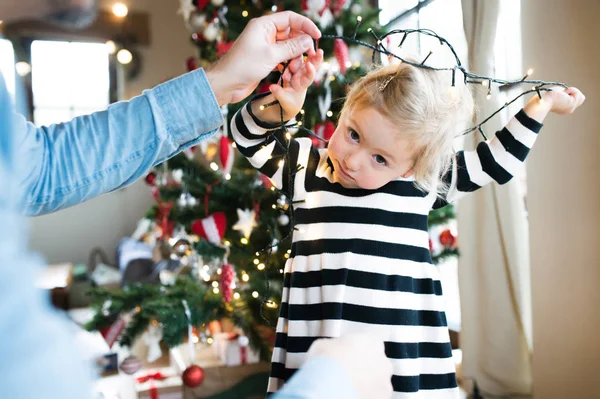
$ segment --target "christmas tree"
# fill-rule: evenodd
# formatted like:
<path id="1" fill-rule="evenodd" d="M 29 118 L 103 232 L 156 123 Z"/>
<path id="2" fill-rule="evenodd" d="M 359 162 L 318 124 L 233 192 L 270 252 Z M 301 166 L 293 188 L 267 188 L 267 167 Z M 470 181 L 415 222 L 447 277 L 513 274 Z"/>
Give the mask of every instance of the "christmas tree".
<path id="1" fill-rule="evenodd" d="M 290 256 L 290 239 L 293 227 L 290 222 L 290 200 L 279 192 L 241 156 L 235 156 L 236 149 L 227 136 L 228 121 L 243 103 L 223 108 L 224 126 L 214 137 L 156 167 L 146 178 L 158 204 L 148 211 L 144 239 L 162 250 L 163 257 L 176 259 L 180 266 L 173 270 L 160 272 L 160 284 L 132 284 L 119 291 L 95 290 L 92 294 L 97 313 L 88 328 L 101 330 L 117 325 L 122 326 L 119 342 L 128 347 L 152 324 L 162 326 L 163 340 L 170 347 L 181 343 L 190 324 L 198 328 L 200 339 L 210 341 L 210 332 L 206 327 L 212 322 L 227 318 L 240 328 L 263 359 L 268 360 L 274 337 L 274 326 L 278 316 L 285 262 Z M 367 42 L 373 38 L 367 27 L 379 32 L 378 10 L 370 8 L 361 1 L 330 0 L 266 1 L 182 0 L 180 10 L 199 55 L 186 60 L 189 70 L 208 66 L 226 52 L 251 18 L 282 10 L 290 10 L 305 14 L 316 22 L 324 34 L 352 36 Z M 350 48 L 342 39 L 322 40 L 319 44 L 328 59 L 308 93 L 302 116 L 303 126 L 314 132 L 313 143 L 321 149 L 333 133 L 349 84 L 365 73 L 371 54 L 360 48 Z M 442 247 L 431 245 L 435 261 L 456 254 L 456 235 L 449 229 L 434 232 Z M 444 225 L 454 218 L 453 208 L 446 207 L 431 214 L 431 226 Z M 279 73 L 272 73 L 259 88 L 260 93 L 279 79 Z M 292 133 L 298 136 L 308 135 L 303 128 Z M 184 299 L 189 306 L 190 314 L 185 314 Z"/>

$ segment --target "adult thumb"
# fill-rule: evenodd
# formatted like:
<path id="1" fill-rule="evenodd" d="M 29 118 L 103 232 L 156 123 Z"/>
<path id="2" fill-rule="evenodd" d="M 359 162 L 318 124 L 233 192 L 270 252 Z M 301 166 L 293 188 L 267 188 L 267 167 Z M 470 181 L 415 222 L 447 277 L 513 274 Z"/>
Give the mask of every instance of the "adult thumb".
<path id="1" fill-rule="evenodd" d="M 299 56 L 313 48 L 313 40 L 309 35 L 303 34 L 302 35 L 279 42 L 275 44 L 275 49 L 274 53 L 276 58 L 274 61 L 276 63 L 280 63 L 294 58 Z"/>

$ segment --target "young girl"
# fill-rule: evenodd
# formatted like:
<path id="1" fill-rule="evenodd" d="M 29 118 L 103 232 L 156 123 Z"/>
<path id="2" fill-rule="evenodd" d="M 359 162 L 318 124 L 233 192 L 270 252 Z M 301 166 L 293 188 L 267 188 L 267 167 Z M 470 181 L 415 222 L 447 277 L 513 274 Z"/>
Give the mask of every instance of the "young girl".
<path id="1" fill-rule="evenodd" d="M 256 97 L 237 113 L 232 122 L 232 134 L 241 152 L 280 189 L 287 193 L 293 183 L 294 215 L 297 229 L 294 233 L 291 256 L 285 267 L 283 296 L 268 392 L 276 391 L 302 365 L 309 347 L 319 337 L 338 337 L 350 332 L 367 332 L 385 341 L 386 356 L 392 361 L 394 398 L 446 398 L 459 396 L 438 271 L 431 261 L 428 237 L 428 212 L 492 181 L 504 184 L 516 174 L 534 142 L 547 112 L 570 113 L 584 101 L 583 95 L 575 88 L 544 93 L 543 102 L 534 97 L 493 139 L 479 144 L 476 151 L 453 152 L 452 143 L 472 114 L 474 103 L 465 85 L 451 89 L 448 77 L 438 72 L 412 67 L 404 63 L 375 70 L 354 84 L 348 95 L 336 129 L 326 149 L 315 149 L 308 138 L 293 139 L 289 146 L 289 163 L 284 162 L 285 152 L 278 143 L 286 143 L 280 128 L 282 107 L 284 119 L 291 119 L 301 110 L 306 91 L 322 61 L 320 52 L 304 61 L 295 59 L 284 75 L 284 87 L 271 85 L 271 94 Z M 260 107 L 277 99 L 280 105 Z M 289 168 L 296 172 L 292 180 L 288 179 Z"/>

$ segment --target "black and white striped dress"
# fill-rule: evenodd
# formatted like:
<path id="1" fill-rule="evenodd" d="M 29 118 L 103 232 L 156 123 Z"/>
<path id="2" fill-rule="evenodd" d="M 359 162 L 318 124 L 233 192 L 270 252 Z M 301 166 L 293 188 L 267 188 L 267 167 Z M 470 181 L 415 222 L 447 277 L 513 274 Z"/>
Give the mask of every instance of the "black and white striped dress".
<path id="1" fill-rule="evenodd" d="M 428 214 L 432 208 L 441 206 L 492 181 L 504 183 L 517 173 L 534 142 L 541 125 L 521 111 L 492 140 L 480 144 L 475 151 L 457 152 L 452 170 L 447 174 L 451 188 L 446 200 L 436 200 L 435 194 L 422 192 L 414 186 L 412 179 L 398 179 L 377 190 L 347 189 L 332 181 L 333 168 L 326 151 L 315 149 L 308 138 L 294 139 L 290 144 L 290 164 L 302 166 L 293 179 L 294 201 L 305 201 L 294 206 L 297 229 L 294 233 L 291 256 L 285 265 L 283 293 L 268 391 L 275 392 L 303 364 L 306 353 L 314 340 L 321 337 L 337 337 L 350 332 L 366 332 L 384 340 L 386 353 L 393 363 L 393 378 L 394 398 L 455 398 L 458 394 L 439 273 L 431 261 L 428 233 Z M 280 165 L 284 151 L 277 146 L 276 139 L 283 143 L 283 135 L 272 125 L 263 123 L 251 113 L 249 103 L 237 113 L 232 121 L 232 135 L 241 153 L 279 188 L 286 192 L 289 188 L 288 164 Z"/>

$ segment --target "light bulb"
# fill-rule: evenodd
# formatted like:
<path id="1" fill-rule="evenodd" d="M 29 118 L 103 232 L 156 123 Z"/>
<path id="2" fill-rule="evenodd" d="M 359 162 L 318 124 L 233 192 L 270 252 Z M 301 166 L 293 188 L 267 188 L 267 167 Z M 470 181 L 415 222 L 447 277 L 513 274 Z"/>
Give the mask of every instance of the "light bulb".
<path id="1" fill-rule="evenodd" d="M 213 171 L 217 171 L 219 169 L 218 165 L 214 162 L 211 162 L 210 166 Z"/>
<path id="2" fill-rule="evenodd" d="M 247 245 L 249 242 L 247 238 L 243 237 L 240 240 L 240 241 L 243 245 Z"/>
<path id="3" fill-rule="evenodd" d="M 258 292 L 256 291 L 255 290 L 252 294 L 253 299 L 254 298 L 258 298 L 259 296 Z"/>
<path id="4" fill-rule="evenodd" d="M 122 49 L 117 52 L 117 58 L 118 62 L 124 65 L 126 65 L 130 63 L 133 59 L 133 55 L 132 54 L 129 50 L 125 49 Z"/>
<path id="5" fill-rule="evenodd" d="M 236 293 L 233 294 L 233 298 L 237 300 L 240 299 L 240 294 L 236 292 Z"/>
<path id="6" fill-rule="evenodd" d="M 265 264 L 261 263 L 257 266 L 257 269 L 262 271 L 263 270 L 265 269 Z"/>
<path id="7" fill-rule="evenodd" d="M 218 294 L 220 292 L 218 288 L 213 288 L 213 292 L 214 294 Z"/>
<path id="8" fill-rule="evenodd" d="M 247 10 L 245 10 L 242 12 L 242 16 L 245 18 L 248 17 L 249 14 Z"/>
<path id="9" fill-rule="evenodd" d="M 216 288 L 220 285 L 219 284 L 217 281 L 213 281 L 212 286 Z"/>
<path id="10" fill-rule="evenodd" d="M 244 273 L 242 276 L 242 280 L 245 282 L 248 282 L 250 278 L 248 274 Z"/>
<path id="11" fill-rule="evenodd" d="M 116 45 L 114 41 L 110 40 L 109 40 L 105 43 L 108 53 L 111 54 L 115 54 L 116 50 Z"/>
<path id="12" fill-rule="evenodd" d="M 127 16 L 128 12 L 128 7 L 124 4 L 120 2 L 118 2 L 113 5 L 112 10 L 113 14 L 118 17 L 121 18 Z"/>
<path id="13" fill-rule="evenodd" d="M 31 66 L 26 62 L 19 62 L 15 64 L 15 70 L 18 75 L 23 77 L 27 75 L 31 72 Z"/>

